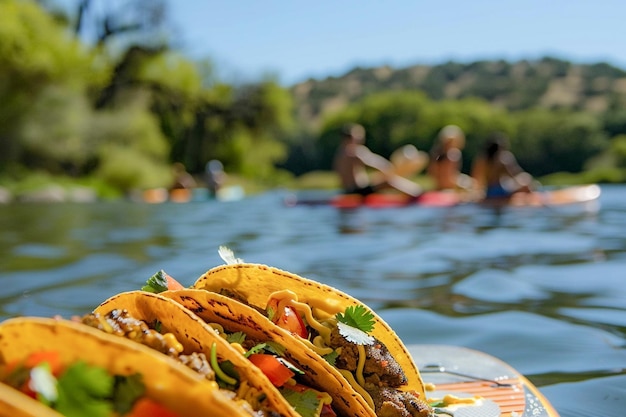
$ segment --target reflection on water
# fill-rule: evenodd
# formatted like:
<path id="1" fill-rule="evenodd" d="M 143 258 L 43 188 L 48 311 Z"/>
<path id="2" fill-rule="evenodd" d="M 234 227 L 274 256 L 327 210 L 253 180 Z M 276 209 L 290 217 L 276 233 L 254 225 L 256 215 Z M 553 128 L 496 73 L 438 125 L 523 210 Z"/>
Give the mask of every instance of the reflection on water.
<path id="1" fill-rule="evenodd" d="M 137 288 L 158 269 L 164 269 L 188 285 L 210 267 L 223 263 L 216 252 L 219 245 L 227 245 L 245 260 L 276 266 L 341 288 L 377 309 L 407 343 L 459 344 L 487 352 L 506 360 L 538 384 L 564 417 L 586 415 L 623 416 L 625 388 L 615 393 L 606 387 L 626 386 L 626 289 L 623 270 L 626 257 L 626 187 L 604 187 L 600 207 L 575 207 L 520 209 L 495 209 L 470 205 L 460 207 L 338 210 L 328 206 L 285 207 L 278 192 L 230 203 L 213 202 L 152 205 L 128 203 L 27 205 L 0 206 L 0 319 L 18 315 L 84 314 L 111 294 Z M 585 401 L 573 408 L 571 398 L 589 398 L 590 402 L 602 403 L 612 395 L 616 400 L 599 414 Z"/>

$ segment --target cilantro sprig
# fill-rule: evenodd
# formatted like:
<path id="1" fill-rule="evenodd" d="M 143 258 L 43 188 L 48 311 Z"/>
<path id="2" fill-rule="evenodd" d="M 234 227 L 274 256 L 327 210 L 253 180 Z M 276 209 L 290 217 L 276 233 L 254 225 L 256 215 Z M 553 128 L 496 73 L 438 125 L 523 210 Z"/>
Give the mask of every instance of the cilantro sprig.
<path id="1" fill-rule="evenodd" d="M 108 371 L 98 366 L 91 365 L 83 361 L 78 361 L 68 365 L 56 378 L 52 372 L 50 362 L 43 361 L 31 368 L 22 364 L 9 375 L 8 383 L 18 388 L 14 383 L 22 385 L 28 381 L 29 388 L 33 390 L 38 401 L 47 405 L 61 414 L 68 417 L 107 417 L 113 415 L 123 415 L 128 413 L 140 397 L 144 395 L 145 389 L 141 375 L 135 374 L 126 376 L 118 375 L 110 375 Z"/>
<path id="2" fill-rule="evenodd" d="M 137 399 L 145 394 L 145 386 L 139 374 L 124 376 L 118 375 L 112 376 L 102 368 L 89 365 L 83 362 L 76 362 L 68 367 L 66 371 L 58 378 L 58 398 L 54 405 L 55 409 L 65 416 L 74 417 L 79 417 L 87 415 L 95 417 L 102 417 L 109 416 L 114 411 L 120 414 L 129 413 Z"/>
<path id="3" fill-rule="evenodd" d="M 152 276 L 147 280 L 145 285 L 140 290 L 155 293 L 160 293 L 168 290 L 168 286 L 167 281 L 166 274 L 164 270 L 160 270 Z"/>
<path id="4" fill-rule="evenodd" d="M 337 313 L 336 318 L 338 321 L 338 329 L 340 334 L 349 341 L 356 344 L 365 345 L 369 345 L 374 342 L 374 338 L 368 334 L 373 330 L 375 323 L 375 319 L 373 314 L 363 306 L 359 305 L 347 307 L 344 313 Z"/>
<path id="5" fill-rule="evenodd" d="M 322 406 L 323 405 L 315 392 L 311 390 L 307 390 L 303 392 L 298 392 L 288 388 L 281 388 L 280 391 L 283 396 L 302 417 L 312 417 L 319 416 L 319 412 Z"/>
<path id="6" fill-rule="evenodd" d="M 366 333 L 372 332 L 375 324 L 375 319 L 373 314 L 363 306 L 359 305 L 347 307 L 344 313 L 337 313 L 336 317 L 338 321 L 347 325 L 358 329 Z"/>

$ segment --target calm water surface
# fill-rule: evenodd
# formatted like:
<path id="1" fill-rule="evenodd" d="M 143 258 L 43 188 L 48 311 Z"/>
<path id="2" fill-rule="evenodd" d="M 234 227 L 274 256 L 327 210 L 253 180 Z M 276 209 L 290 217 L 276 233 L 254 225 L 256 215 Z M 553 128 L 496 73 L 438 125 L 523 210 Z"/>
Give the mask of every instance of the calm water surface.
<path id="1" fill-rule="evenodd" d="M 0 206 L 0 320 L 17 315 L 68 316 L 85 313 L 114 293 L 139 288 L 147 277 L 162 268 L 188 286 L 207 269 L 222 263 L 217 253 L 218 246 L 226 245 L 247 262 L 265 263 L 339 287 L 374 307 L 408 343 L 460 345 L 488 352 L 512 364 L 537 384 L 563 417 L 624 417 L 626 406 L 626 186 L 604 187 L 599 205 L 582 207 L 491 210 L 475 206 L 447 208 L 409 208 L 342 212 L 330 207 L 284 207 L 280 191 L 228 203 L 207 202 L 154 205 L 131 203 L 22 205 Z"/>

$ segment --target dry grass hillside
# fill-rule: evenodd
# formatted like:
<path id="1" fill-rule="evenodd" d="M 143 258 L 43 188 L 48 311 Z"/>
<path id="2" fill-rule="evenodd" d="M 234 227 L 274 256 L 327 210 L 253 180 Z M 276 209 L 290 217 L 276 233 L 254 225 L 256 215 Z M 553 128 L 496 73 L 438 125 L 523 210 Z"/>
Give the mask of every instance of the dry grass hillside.
<path id="1" fill-rule="evenodd" d="M 617 106 L 626 107 L 626 71 L 605 63 L 589 64 L 577 64 L 553 58 L 544 58 L 536 61 L 523 60 L 515 62 L 499 61 L 482 61 L 471 63 L 450 62 L 436 66 L 417 65 L 399 69 L 387 67 L 369 68 L 356 68 L 342 76 L 318 80 L 310 79 L 292 87 L 298 119 L 306 125 L 316 126 L 323 114 L 337 110 L 371 93 L 393 90 L 412 91 L 422 91 L 433 100 L 455 99 L 479 97 L 511 111 L 527 109 L 533 107 L 578 109 L 600 114 Z"/>

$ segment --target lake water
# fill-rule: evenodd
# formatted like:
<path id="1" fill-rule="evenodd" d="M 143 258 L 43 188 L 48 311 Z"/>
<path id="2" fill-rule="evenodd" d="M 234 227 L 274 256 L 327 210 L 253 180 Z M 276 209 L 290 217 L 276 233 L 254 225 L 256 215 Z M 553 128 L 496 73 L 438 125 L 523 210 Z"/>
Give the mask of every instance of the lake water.
<path id="1" fill-rule="evenodd" d="M 285 193 L 278 191 L 227 203 L 209 202 L 151 205 L 126 202 L 95 204 L 29 204 L 0 206 L 0 320 L 16 315 L 83 315 L 113 293 L 139 288 L 150 275 L 162 268 L 188 286 L 208 268 L 223 263 L 217 253 L 218 246 L 225 245 L 246 261 L 271 265 L 336 286 L 369 304 L 387 320 L 407 344 L 439 344 L 460 345 L 490 353 L 510 363 L 536 383 L 563 417 L 624 417 L 626 405 L 626 186 L 603 187 L 599 204 L 559 208 L 505 209 L 499 212 L 475 206 L 444 208 L 419 207 L 342 212 L 330 207 L 287 207 L 282 203 Z"/>

